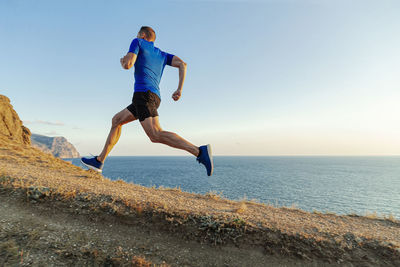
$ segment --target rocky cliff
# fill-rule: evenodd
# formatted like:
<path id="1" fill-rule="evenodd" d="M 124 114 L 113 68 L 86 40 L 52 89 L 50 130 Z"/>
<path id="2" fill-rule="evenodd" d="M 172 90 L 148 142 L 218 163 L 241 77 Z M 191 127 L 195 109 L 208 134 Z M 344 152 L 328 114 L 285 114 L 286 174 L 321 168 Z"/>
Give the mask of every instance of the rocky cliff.
<path id="1" fill-rule="evenodd" d="M 72 144 L 68 142 L 66 138 L 62 137 L 50 137 L 36 134 L 32 134 L 31 136 L 32 146 L 36 147 L 45 152 L 50 153 L 57 157 L 64 158 L 75 158 L 80 157 L 79 153 L 78 152 Z"/>
<path id="2" fill-rule="evenodd" d="M 32 139 L 30 130 L 26 127 L 22 125 L 22 122 L 13 107 L 10 103 L 10 99 L 4 95 L 0 95 L 0 135 L 4 135 L 11 140 L 27 145 L 31 145 L 31 139 L 32 141 L 32 145 L 44 151 L 52 154 L 57 157 L 64 158 L 70 158 L 79 157 L 79 154 L 73 145 L 67 141 L 64 137 L 50 137 L 34 134 L 32 134 Z"/>
<path id="3" fill-rule="evenodd" d="M 11 104 L 9 98 L 3 95 L 0 95 L 0 133 L 17 142 L 29 145 L 30 143 L 30 136 L 31 134 L 29 129 L 22 125 L 22 123 L 18 115 Z"/>

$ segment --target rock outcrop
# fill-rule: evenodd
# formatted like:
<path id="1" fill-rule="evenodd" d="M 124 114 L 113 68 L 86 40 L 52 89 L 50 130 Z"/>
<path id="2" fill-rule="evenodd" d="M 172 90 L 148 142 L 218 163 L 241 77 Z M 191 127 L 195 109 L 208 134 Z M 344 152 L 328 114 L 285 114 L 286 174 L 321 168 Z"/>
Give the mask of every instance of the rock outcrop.
<path id="1" fill-rule="evenodd" d="M 53 154 L 55 157 L 64 158 L 76 158 L 80 157 L 78 152 L 72 144 L 68 142 L 66 138 L 62 137 L 50 137 L 37 134 L 32 134 L 31 138 L 32 146 L 36 147 L 45 152 Z"/>
<path id="2" fill-rule="evenodd" d="M 0 134 L 4 135 L 10 139 L 23 144 L 30 145 L 32 140 L 32 146 L 36 147 L 44 151 L 52 154 L 57 157 L 64 158 L 72 158 L 79 157 L 79 153 L 72 144 L 67 141 L 64 137 L 49 137 L 41 135 L 33 134 L 31 138 L 31 133 L 29 129 L 23 125 L 17 113 L 13 107 L 10 103 L 10 99 L 4 95 L 0 95 Z"/>
<path id="3" fill-rule="evenodd" d="M 10 102 L 9 98 L 3 95 L 0 95 L 0 134 L 6 135 L 6 136 L 15 141 L 25 144 L 30 145 L 30 134 L 31 136 L 30 130 L 26 127 L 22 125 L 22 122 Z"/>

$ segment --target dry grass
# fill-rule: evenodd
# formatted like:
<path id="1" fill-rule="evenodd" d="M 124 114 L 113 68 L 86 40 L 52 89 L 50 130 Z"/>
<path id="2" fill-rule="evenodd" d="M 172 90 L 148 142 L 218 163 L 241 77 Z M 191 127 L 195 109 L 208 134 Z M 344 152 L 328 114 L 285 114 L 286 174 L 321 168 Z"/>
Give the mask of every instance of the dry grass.
<path id="1" fill-rule="evenodd" d="M 154 265 L 153 266 L 152 262 L 146 260 L 145 257 L 134 256 L 132 260 L 132 265 L 136 267 L 153 267 Z M 165 264 L 161 264 L 160 267 L 166 267 L 170 265 Z"/>
<path id="2" fill-rule="evenodd" d="M 395 218 L 393 214 L 379 214 L 375 211 L 373 212 L 366 212 L 365 217 L 370 219 L 377 220 L 384 220 L 389 221 L 395 223 L 400 223 L 400 221 Z"/>
<path id="3" fill-rule="evenodd" d="M 239 202 L 239 206 L 238 207 L 235 211 L 235 212 L 240 214 L 245 212 L 247 210 L 247 206 L 245 202 Z"/>
<path id="4" fill-rule="evenodd" d="M 366 212 L 365 217 L 371 219 L 377 219 L 379 218 L 376 211 L 372 212 Z"/>
<path id="5" fill-rule="evenodd" d="M 206 193 L 205 196 L 211 199 L 216 200 L 224 199 L 223 193 L 221 192 L 214 191 L 210 191 Z"/>
<path id="6" fill-rule="evenodd" d="M 396 220 L 396 218 L 392 215 L 394 214 L 387 214 L 389 215 L 385 215 L 384 214 L 383 219 L 386 220 L 390 221 L 394 223 L 398 222 L 398 220 Z"/>
<path id="7" fill-rule="evenodd" d="M 16 242 L 14 240 L 10 240 L 5 242 L 0 243 L 0 263 L 3 267 L 3 263 L 6 262 L 10 264 L 14 264 L 17 265 L 20 261 L 20 249 Z"/>
<path id="8" fill-rule="evenodd" d="M 169 187 L 165 187 L 161 185 L 157 188 L 160 190 L 168 191 L 177 192 L 182 192 L 182 188 L 181 190 L 180 186 L 175 187 L 173 188 Z"/>

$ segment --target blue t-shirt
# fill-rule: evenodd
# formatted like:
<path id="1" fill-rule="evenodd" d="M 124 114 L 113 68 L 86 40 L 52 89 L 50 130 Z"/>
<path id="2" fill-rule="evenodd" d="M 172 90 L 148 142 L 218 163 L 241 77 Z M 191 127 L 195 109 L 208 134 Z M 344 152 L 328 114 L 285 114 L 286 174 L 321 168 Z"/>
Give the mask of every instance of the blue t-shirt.
<path id="1" fill-rule="evenodd" d="M 154 47 L 154 43 L 139 38 L 135 38 L 131 43 L 129 50 L 129 52 L 135 53 L 138 56 L 134 65 L 135 67 L 134 78 L 135 76 L 134 92 L 145 92 L 149 90 L 158 95 L 161 99 L 159 85 L 163 72 L 165 65 L 171 65 L 172 61 L 173 55 L 162 51 L 158 48 Z"/>

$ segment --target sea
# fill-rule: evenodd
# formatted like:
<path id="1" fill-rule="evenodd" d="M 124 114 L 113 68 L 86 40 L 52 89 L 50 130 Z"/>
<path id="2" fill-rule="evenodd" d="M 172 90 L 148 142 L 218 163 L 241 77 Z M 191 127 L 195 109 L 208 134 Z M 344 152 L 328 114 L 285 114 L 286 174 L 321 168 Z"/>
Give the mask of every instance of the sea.
<path id="1" fill-rule="evenodd" d="M 203 194 L 211 192 L 232 200 L 251 200 L 276 206 L 293 207 L 308 211 L 326 212 L 340 214 L 375 215 L 379 217 L 390 216 L 400 220 L 400 156 L 214 156 L 214 173 L 211 177 L 207 177 L 205 168 L 197 163 L 193 157 L 181 156 L 111 156 L 106 160 L 102 175 L 114 181 L 119 179 L 148 187 L 160 187 L 179 188 L 183 191 Z M 78 159 L 65 159 L 76 165 L 84 168 Z"/>

